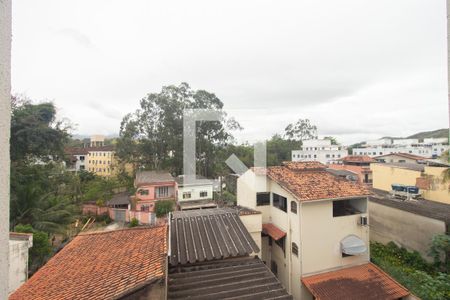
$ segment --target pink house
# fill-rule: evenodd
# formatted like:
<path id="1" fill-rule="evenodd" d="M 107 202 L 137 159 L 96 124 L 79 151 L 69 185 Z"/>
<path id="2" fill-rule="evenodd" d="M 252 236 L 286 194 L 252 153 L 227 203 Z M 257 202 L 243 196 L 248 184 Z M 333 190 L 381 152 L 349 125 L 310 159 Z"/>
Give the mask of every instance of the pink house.
<path id="1" fill-rule="evenodd" d="M 131 218 L 135 218 L 144 224 L 153 224 L 157 221 L 154 213 L 155 207 L 155 203 L 160 200 L 176 200 L 177 190 L 177 183 L 170 173 L 166 171 L 141 171 L 136 174 L 134 185 L 137 190 L 135 195 L 136 203 L 135 209 L 131 213 Z"/>

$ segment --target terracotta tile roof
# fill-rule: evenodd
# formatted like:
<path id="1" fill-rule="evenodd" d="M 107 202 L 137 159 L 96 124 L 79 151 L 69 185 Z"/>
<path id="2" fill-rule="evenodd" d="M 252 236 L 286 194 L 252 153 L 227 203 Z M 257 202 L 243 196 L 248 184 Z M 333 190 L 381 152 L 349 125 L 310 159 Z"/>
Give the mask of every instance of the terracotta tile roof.
<path id="1" fill-rule="evenodd" d="M 273 224 L 271 223 L 265 223 L 267 224 L 262 224 L 262 232 L 268 235 L 273 239 L 277 241 L 285 236 L 286 236 L 286 232 L 283 231 Z"/>
<path id="2" fill-rule="evenodd" d="M 340 198 L 350 197 L 365 196 L 370 194 L 367 188 L 361 184 L 356 182 L 352 182 L 334 175 L 326 171 L 326 166 L 317 162 L 292 162 L 281 166 L 269 167 L 267 173 L 269 178 L 275 181 L 295 196 L 298 200 L 303 201 Z"/>
<path id="3" fill-rule="evenodd" d="M 388 156 L 398 156 L 414 160 L 424 160 L 428 159 L 426 157 L 418 156 L 413 154 L 405 153 L 394 153 L 390 154 L 387 154 L 375 157 L 375 159 L 376 159 Z"/>
<path id="4" fill-rule="evenodd" d="M 343 269 L 302 278 L 303 283 L 317 300 L 336 299 L 355 300 L 363 299 L 367 300 L 390 299 L 398 299 L 410 295 L 409 291 L 398 283 L 378 267 L 371 263 Z"/>
<path id="5" fill-rule="evenodd" d="M 23 285 L 10 296 L 10 300 L 31 300 L 98 299 L 112 299 L 124 294 L 139 286 L 165 277 L 167 250 L 167 226 L 149 228 L 138 228 L 78 235 L 73 240 L 51 259 Z"/>
<path id="6" fill-rule="evenodd" d="M 341 159 L 344 163 L 348 162 L 359 163 L 369 163 L 376 162 L 376 160 L 368 156 L 350 155 Z"/>

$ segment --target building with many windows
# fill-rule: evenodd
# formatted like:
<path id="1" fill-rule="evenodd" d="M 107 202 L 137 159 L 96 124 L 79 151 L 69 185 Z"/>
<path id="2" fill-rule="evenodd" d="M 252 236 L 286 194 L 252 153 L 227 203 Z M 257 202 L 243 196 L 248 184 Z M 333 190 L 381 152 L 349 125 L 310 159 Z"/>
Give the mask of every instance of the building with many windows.
<path id="1" fill-rule="evenodd" d="M 336 145 L 332 145 L 330 140 L 326 139 L 316 139 L 312 140 L 305 140 L 302 145 L 301 150 L 292 150 L 292 161 L 317 161 L 326 164 L 333 162 L 347 156 L 348 152 L 342 146 Z"/>
<path id="2" fill-rule="evenodd" d="M 256 168 L 249 170 L 238 179 L 237 204 L 262 212 L 262 222 L 261 258 L 271 269 L 294 299 L 327 299 L 331 295 L 336 295 L 340 299 L 354 298 L 354 293 L 358 292 L 359 299 L 369 298 L 376 295 L 375 299 L 397 299 L 408 296 L 409 292 L 377 267 L 370 263 L 369 257 L 368 196 L 369 192 L 364 185 L 335 176 L 326 170 L 326 166 L 318 162 L 288 162 L 280 166 L 270 167 L 265 170 Z"/>
<path id="3" fill-rule="evenodd" d="M 371 157 L 374 157 L 398 153 L 403 153 L 430 158 L 435 158 L 442 155 L 445 151 L 449 150 L 448 139 L 444 138 L 435 138 L 437 139 L 430 138 L 426 139 L 422 142 L 416 139 L 385 139 L 387 138 L 374 141 L 367 141 L 362 147 L 354 148 L 353 151 L 353 155 L 363 155 Z"/>

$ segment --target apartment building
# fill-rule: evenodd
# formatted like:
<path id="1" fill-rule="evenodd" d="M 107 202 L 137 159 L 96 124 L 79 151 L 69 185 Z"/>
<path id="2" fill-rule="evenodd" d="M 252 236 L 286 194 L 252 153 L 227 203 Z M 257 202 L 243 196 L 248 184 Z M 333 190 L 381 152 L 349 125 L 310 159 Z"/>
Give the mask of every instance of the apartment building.
<path id="1" fill-rule="evenodd" d="M 347 150 L 341 146 L 337 145 L 332 145 L 330 140 L 326 139 L 315 139 L 311 140 L 304 140 L 302 145 L 301 150 L 292 150 L 292 161 L 316 161 L 320 162 L 324 164 L 328 164 L 344 157 L 347 156 Z"/>
<path id="2" fill-rule="evenodd" d="M 358 290 L 363 299 L 365 295 L 378 295 L 380 299 L 390 298 L 394 299 L 406 296 L 410 293 L 382 271 L 370 263 L 369 259 L 368 196 L 369 192 L 364 186 L 356 182 L 352 182 L 332 174 L 326 170 L 326 166 L 318 162 L 287 162 L 282 165 L 265 169 L 251 169 L 238 178 L 237 204 L 262 212 L 262 220 L 261 257 L 284 286 L 295 299 L 331 299 L 333 294 L 345 299 L 353 295 L 353 291 Z M 390 287 L 397 292 L 390 295 L 385 294 L 385 287 Z M 377 280 L 378 284 L 374 286 L 372 279 Z"/>
<path id="3" fill-rule="evenodd" d="M 366 155 L 372 157 L 398 153 L 403 153 L 426 157 L 427 158 L 435 158 L 442 155 L 445 151 L 449 150 L 448 139 L 444 138 L 429 138 L 420 143 L 418 139 L 383 139 L 372 141 L 368 141 L 361 147 L 353 149 L 353 155 Z"/>

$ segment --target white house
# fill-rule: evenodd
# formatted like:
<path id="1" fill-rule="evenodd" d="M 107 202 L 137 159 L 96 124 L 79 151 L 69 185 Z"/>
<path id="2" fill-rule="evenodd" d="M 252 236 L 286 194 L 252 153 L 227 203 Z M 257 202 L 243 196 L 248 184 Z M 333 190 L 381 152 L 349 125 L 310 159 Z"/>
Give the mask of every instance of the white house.
<path id="1" fill-rule="evenodd" d="M 178 184 L 177 198 L 178 204 L 181 210 L 197 209 L 206 208 L 210 208 L 217 207 L 213 200 L 213 191 L 214 181 L 209 179 L 203 178 L 199 178 L 194 182 L 184 183 L 184 177 L 185 176 L 181 175 L 176 178 L 177 186 Z"/>
<path id="2" fill-rule="evenodd" d="M 317 161 L 322 163 L 327 164 L 331 163 L 348 155 L 348 151 L 341 146 L 337 145 L 332 145 L 330 140 L 326 139 L 314 139 L 312 140 L 304 140 L 302 145 L 301 150 L 292 150 L 292 161 Z"/>
<path id="3" fill-rule="evenodd" d="M 369 259 L 369 235 L 367 203 L 368 190 L 360 184 L 343 179 L 328 172 L 325 165 L 318 162 L 288 162 L 280 166 L 270 167 L 266 170 L 252 169 L 243 174 L 237 181 L 237 204 L 262 212 L 261 258 L 277 277 L 294 299 L 330 299 L 330 295 L 335 295 L 337 299 L 349 299 L 357 290 L 360 297 L 378 295 L 380 299 L 399 299 L 408 295 L 408 291 L 400 286 L 386 274 L 371 263 Z M 385 294 L 383 286 L 393 287 L 399 292 L 394 295 Z M 379 278 L 377 284 L 372 284 L 372 276 Z M 334 280 L 336 284 L 327 284 Z"/>

